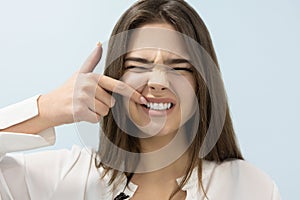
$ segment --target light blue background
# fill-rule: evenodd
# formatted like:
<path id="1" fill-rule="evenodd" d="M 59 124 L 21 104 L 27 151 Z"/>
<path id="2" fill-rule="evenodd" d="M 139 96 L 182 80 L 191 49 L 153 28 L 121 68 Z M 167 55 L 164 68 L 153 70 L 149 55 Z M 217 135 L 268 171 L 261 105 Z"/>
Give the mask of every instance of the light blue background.
<path id="1" fill-rule="evenodd" d="M 300 165 L 299 157 L 300 147 L 299 125 L 300 99 L 299 89 L 300 81 L 298 77 L 300 73 L 299 64 L 300 41 L 299 12 L 300 4 L 297 0 L 255 0 L 247 1 L 229 0 L 220 2 L 212 0 L 203 1 L 189 0 L 190 4 L 199 12 L 210 30 L 219 60 L 228 96 L 236 132 L 244 155 L 246 159 L 269 174 L 276 182 L 281 192 L 283 199 L 299 199 L 297 187 L 300 177 L 299 173 Z M 106 41 L 117 19 L 134 1 L 58 0 L 45 1 L 35 0 L 0 0 L 0 108 L 39 93 L 46 93 L 62 84 L 71 74 L 77 70 L 94 47 L 98 41 Z M 73 124 L 57 127 L 57 143 L 53 148 L 68 148 L 75 144 L 80 144 Z"/>

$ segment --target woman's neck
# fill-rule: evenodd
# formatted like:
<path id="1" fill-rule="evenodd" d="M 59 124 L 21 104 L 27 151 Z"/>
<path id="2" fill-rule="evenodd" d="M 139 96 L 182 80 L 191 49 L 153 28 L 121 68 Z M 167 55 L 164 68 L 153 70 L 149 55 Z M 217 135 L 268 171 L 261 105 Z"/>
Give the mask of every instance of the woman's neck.
<path id="1" fill-rule="evenodd" d="M 188 146 L 185 132 L 181 131 L 181 132 L 166 135 L 140 139 L 141 148 L 142 152 L 139 164 L 139 172 L 144 172 L 142 176 L 155 178 L 158 177 L 165 179 L 173 179 L 178 178 L 184 175 L 188 161 Z"/>
<path id="2" fill-rule="evenodd" d="M 178 187 L 177 179 L 185 175 L 189 161 L 188 143 L 186 139 L 186 135 L 183 131 L 176 134 L 170 134 L 163 136 L 158 136 L 140 140 L 142 152 L 140 155 L 140 160 L 138 166 L 138 173 L 134 174 L 131 180 L 134 184 L 138 185 L 138 189 L 132 198 L 133 200 L 140 199 L 169 199 L 170 196 Z M 173 199 L 186 199 L 186 192 L 181 190 L 175 194 Z"/>
<path id="3" fill-rule="evenodd" d="M 182 156 L 171 164 L 158 170 L 141 173 L 136 173 L 135 175 L 136 179 L 138 177 L 143 177 L 144 179 L 156 181 L 159 179 L 159 180 L 167 182 L 176 180 L 176 179 L 181 177 L 185 175 L 186 169 L 188 162 L 189 159 L 188 154 L 186 151 Z"/>

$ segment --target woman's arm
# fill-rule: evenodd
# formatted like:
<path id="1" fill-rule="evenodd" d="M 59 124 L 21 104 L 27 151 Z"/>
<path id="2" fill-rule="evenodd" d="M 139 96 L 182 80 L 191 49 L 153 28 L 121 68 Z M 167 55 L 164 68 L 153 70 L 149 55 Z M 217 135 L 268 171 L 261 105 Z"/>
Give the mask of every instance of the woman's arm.
<path id="1" fill-rule="evenodd" d="M 59 88 L 47 94 L 39 96 L 37 99 L 28 99 L 28 100 L 8 107 L 0 110 L 0 132 L 10 132 L 21 133 L 36 134 L 46 129 L 64 124 L 73 123 L 75 117 L 79 120 L 94 122 L 98 121 L 100 115 L 105 115 L 105 111 L 112 105 L 101 104 L 94 112 L 88 110 L 93 107 L 92 100 L 96 96 L 91 94 L 91 91 L 96 91 L 92 89 L 97 88 L 98 75 L 91 73 L 101 58 L 102 50 L 100 44 L 92 53 L 84 64 L 80 71 L 75 74 Z M 106 99 L 102 100 L 108 103 L 110 97 L 106 95 Z M 80 110 L 80 113 L 75 113 L 75 109 Z M 85 97 L 81 99 L 80 95 Z M 100 96 L 105 95 L 101 93 Z"/>
<path id="2" fill-rule="evenodd" d="M 46 105 L 45 98 L 47 98 L 43 95 L 31 98 L 26 100 L 22 105 L 18 104 L 10 106 L 10 109 L 7 109 L 0 111 L 1 117 L 0 115 L 0 120 L 3 120 L 0 128 L 0 132 L 12 132 L 19 133 L 36 134 L 43 131 L 47 129 L 55 126 L 51 120 L 49 120 L 46 114 L 44 114 L 43 107 L 43 105 Z M 28 113 L 24 115 L 24 109 L 28 110 L 29 109 L 33 109 Z M 22 112 L 23 116 L 18 116 L 18 112 Z M 11 116 L 9 119 L 7 116 L 7 114 Z M 10 119 L 12 121 L 6 121 Z M 16 115 L 12 117 L 11 115 Z"/>
<path id="3" fill-rule="evenodd" d="M 113 91 L 125 96 L 128 96 L 138 103 L 145 104 L 146 102 L 142 95 L 132 88 L 124 83 L 106 76 L 93 73 L 93 70 L 101 59 L 102 51 L 101 45 L 98 45 L 97 47 L 88 58 L 79 71 L 75 74 L 59 88 L 47 94 L 40 96 L 37 100 L 37 107 L 38 113 L 33 117 L 12 125 L 8 127 L 0 128 L 0 131 L 5 132 L 14 132 L 21 133 L 36 134 L 48 128 L 79 121 L 85 121 L 95 123 L 99 121 L 101 116 L 107 115 L 110 108 L 114 106 L 115 100 L 107 91 Z M 20 115 L 23 111 L 21 109 L 12 111 L 17 115 Z M 1 115 L 0 120 L 5 118 L 5 114 Z"/>

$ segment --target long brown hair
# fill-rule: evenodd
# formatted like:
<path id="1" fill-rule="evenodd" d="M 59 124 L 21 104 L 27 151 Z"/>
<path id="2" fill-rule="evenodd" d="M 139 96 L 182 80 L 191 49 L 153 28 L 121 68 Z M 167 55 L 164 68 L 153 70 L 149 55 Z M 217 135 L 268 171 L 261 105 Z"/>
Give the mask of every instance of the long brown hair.
<path id="1" fill-rule="evenodd" d="M 152 23 L 166 23 L 170 24 L 179 32 L 186 35 L 199 43 L 219 70 L 218 62 L 208 30 L 200 17 L 195 10 L 182 0 L 142 0 L 137 2 L 126 11 L 121 17 L 113 29 L 111 36 L 133 29 L 140 27 L 145 24 Z M 227 159 L 243 159 L 236 140 L 229 109 L 226 101 L 225 121 L 220 135 L 216 143 L 207 155 L 203 158 L 199 158 L 199 153 L 210 124 L 212 107 L 211 100 L 207 83 L 210 79 L 205 79 L 196 71 L 194 71 L 194 76 L 197 83 L 196 94 L 198 101 L 200 116 L 200 120 L 190 120 L 186 123 L 190 124 L 196 121 L 198 124 L 190 127 L 197 127 L 196 134 L 189 148 L 189 162 L 188 162 L 185 175 L 178 187 L 171 195 L 170 200 L 184 186 L 190 177 L 193 169 L 198 166 L 199 185 L 203 190 L 202 179 L 202 159 L 218 162 L 221 162 Z M 127 134 L 119 128 L 114 117 L 125 118 L 119 120 L 124 120 L 129 123 L 128 119 L 119 112 L 119 116 L 113 116 L 112 112 L 103 118 L 101 123 L 103 134 L 108 138 L 110 142 L 120 148 L 129 152 L 140 153 L 141 149 L 138 138 Z M 104 167 L 104 176 L 111 171 L 110 184 L 118 180 L 121 174 L 126 174 L 128 184 L 133 175 L 133 172 L 125 172 L 113 168 L 104 163 L 112 162 L 119 164 L 134 165 L 138 162 L 138 157 L 133 158 L 133 160 L 124 160 L 122 152 L 117 150 L 113 150 L 108 142 L 101 137 L 98 154 L 101 159 L 96 159 L 96 167 Z M 111 57 L 115 54 L 115 50 L 126 49 L 128 37 L 124 36 L 124 43 L 118 43 L 112 39 L 110 40 L 109 47 L 107 54 L 107 61 L 112 60 L 105 70 L 105 75 L 118 79 L 124 74 L 124 61 L 125 55 L 121 55 L 116 59 Z M 122 111 L 122 101 L 117 101 L 115 107 Z M 117 95 L 116 98 L 122 98 Z M 135 166 L 130 166 L 134 169 Z"/>

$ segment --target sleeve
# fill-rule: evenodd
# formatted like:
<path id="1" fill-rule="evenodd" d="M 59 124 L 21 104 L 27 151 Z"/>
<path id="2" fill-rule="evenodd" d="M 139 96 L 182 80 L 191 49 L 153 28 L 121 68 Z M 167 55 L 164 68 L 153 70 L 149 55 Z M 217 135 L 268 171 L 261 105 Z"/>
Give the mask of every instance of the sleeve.
<path id="1" fill-rule="evenodd" d="M 7 128 L 11 126 L 27 120 L 34 117 L 34 116 L 38 115 L 38 111 L 37 100 L 38 99 L 40 95 L 35 96 L 27 99 L 15 104 L 8 106 L 4 108 L 0 109 L 0 130 L 3 129 Z"/>
<path id="2" fill-rule="evenodd" d="M 0 163 L 0 197 L 5 200 L 37 200 L 60 199 L 67 199 L 68 195 L 72 197 L 71 199 L 83 199 L 88 174 L 91 161 L 91 153 L 79 147 L 75 146 L 70 150 L 58 150 L 46 151 L 28 154 L 7 154 Z M 80 196 L 80 198 L 73 198 L 73 195 Z"/>
<path id="3" fill-rule="evenodd" d="M 19 188 L 20 193 L 25 195 L 23 199 L 27 199 L 26 196 L 28 189 L 26 182 L 25 173 L 26 169 L 25 165 L 26 165 L 24 156 L 16 156 L 6 155 L 7 153 L 37 148 L 54 144 L 55 140 L 55 132 L 54 128 L 50 128 L 43 131 L 38 134 L 30 134 L 6 132 L 0 132 L 0 199 L 17 199 L 14 194 L 18 194 L 18 192 L 13 192 L 15 188 Z M 0 130 L 1 130 L 30 119 L 38 115 L 38 108 L 37 101 L 40 95 L 35 96 L 15 104 L 8 106 L 4 108 L 0 109 Z M 38 158 L 42 162 L 43 159 Z"/>
<path id="4" fill-rule="evenodd" d="M 50 128 L 43 131 L 38 134 L 28 134 L 5 132 L 0 132 L 0 161 L 6 153 L 32 149 L 45 146 L 51 145 L 55 143 L 55 132 L 54 128 Z M 37 101 L 40 95 L 35 96 L 18 103 L 8 106 L 4 108 L 0 109 L 0 130 L 28 120 L 38 115 L 38 108 Z"/>

